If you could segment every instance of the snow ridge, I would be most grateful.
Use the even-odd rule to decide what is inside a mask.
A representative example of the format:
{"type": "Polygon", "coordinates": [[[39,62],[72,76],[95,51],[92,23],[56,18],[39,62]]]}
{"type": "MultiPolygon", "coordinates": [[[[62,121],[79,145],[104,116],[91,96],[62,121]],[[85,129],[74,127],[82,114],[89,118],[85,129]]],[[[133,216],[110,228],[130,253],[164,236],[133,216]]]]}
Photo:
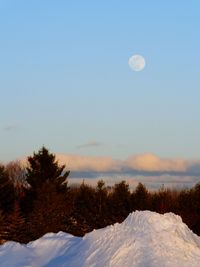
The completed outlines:
{"type": "Polygon", "coordinates": [[[148,211],[137,211],[130,214],[123,223],[119,224],[118,223],[99,230],[95,230],[81,238],[75,237],[69,234],[61,232],[55,234],[49,233],[37,240],[24,245],[13,242],[8,242],[0,247],[0,259],[1,267],[43,267],[118,267],[196,267],[200,267],[200,238],[191,231],[182,221],[180,217],[172,213],[167,213],[163,215],[148,211]]]}

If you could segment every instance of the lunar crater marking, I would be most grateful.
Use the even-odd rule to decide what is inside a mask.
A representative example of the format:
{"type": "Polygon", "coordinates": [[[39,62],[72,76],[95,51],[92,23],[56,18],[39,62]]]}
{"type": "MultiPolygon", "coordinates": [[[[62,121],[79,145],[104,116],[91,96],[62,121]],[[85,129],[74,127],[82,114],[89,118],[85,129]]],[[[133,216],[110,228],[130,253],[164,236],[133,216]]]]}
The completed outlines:
{"type": "Polygon", "coordinates": [[[145,61],[144,57],[140,55],[134,55],[130,57],[128,63],[130,68],[134,71],[139,71],[143,70],[146,64],[145,61]]]}

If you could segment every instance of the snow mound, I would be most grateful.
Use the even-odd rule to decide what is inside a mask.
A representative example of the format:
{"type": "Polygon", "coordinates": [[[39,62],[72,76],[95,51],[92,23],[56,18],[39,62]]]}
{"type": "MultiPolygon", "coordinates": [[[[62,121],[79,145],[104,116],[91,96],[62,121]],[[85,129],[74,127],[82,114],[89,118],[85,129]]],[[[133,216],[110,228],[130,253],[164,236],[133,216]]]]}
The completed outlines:
{"type": "Polygon", "coordinates": [[[24,245],[13,242],[7,242],[0,247],[0,267],[39,267],[43,266],[48,267],[138,267],[200,267],[200,238],[191,231],[182,221],[180,217],[171,213],[167,213],[163,215],[148,211],[137,211],[130,214],[124,222],[120,224],[115,224],[99,230],[95,230],[81,238],[70,235],[66,233],[60,232],[56,234],[49,233],[37,240],[24,245]]]}

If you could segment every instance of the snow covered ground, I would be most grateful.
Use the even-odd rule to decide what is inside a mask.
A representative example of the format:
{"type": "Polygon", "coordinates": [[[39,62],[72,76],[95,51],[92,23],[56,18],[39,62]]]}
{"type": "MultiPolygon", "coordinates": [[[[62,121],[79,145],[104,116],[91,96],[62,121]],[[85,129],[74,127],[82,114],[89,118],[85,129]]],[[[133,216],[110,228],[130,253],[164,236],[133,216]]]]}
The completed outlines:
{"type": "Polygon", "coordinates": [[[170,213],[162,215],[148,211],[136,211],[129,215],[123,223],[110,226],[99,230],[95,230],[81,238],[75,237],[66,233],[60,232],[56,234],[49,233],[37,240],[25,245],[13,242],[8,242],[0,247],[0,267],[38,267],[42,266],[49,267],[120,267],[200,267],[200,238],[191,231],[188,228],[182,221],[180,217],[170,213]]]}

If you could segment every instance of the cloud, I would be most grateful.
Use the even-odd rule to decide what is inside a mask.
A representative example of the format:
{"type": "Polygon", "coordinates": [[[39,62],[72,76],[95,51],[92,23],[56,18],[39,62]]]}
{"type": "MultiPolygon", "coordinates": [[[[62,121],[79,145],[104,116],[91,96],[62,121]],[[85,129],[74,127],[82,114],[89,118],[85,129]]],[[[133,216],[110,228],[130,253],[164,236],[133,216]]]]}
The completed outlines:
{"type": "Polygon", "coordinates": [[[56,154],[57,158],[60,163],[65,164],[66,164],[67,168],[68,168],[73,171],[87,171],[102,172],[119,171],[121,167],[121,163],[115,160],[114,160],[110,157],[95,157],[76,155],[56,154]]]}
{"type": "Polygon", "coordinates": [[[160,174],[193,175],[200,175],[200,161],[191,161],[183,159],[175,159],[161,158],[157,156],[150,153],[139,155],[134,155],[129,157],[125,160],[117,160],[110,157],[102,157],[86,156],[70,154],[57,154],[57,159],[60,163],[64,164],[71,170],[77,172],[114,172],[124,174],[130,173],[132,175],[140,174],[149,176],[152,175],[160,174]]]}
{"type": "Polygon", "coordinates": [[[163,159],[149,153],[146,153],[146,154],[134,156],[129,157],[126,161],[126,165],[132,169],[140,171],[155,172],[185,172],[190,164],[185,160],[183,159],[163,159]]]}
{"type": "MultiPolygon", "coordinates": [[[[133,155],[124,160],[117,160],[110,157],[99,157],[70,154],[56,154],[56,158],[59,163],[66,165],[66,168],[71,171],[69,178],[70,185],[80,183],[84,180],[85,182],[96,186],[98,180],[103,179],[107,185],[112,185],[126,179],[132,189],[140,182],[144,183],[149,189],[156,189],[162,186],[177,188],[192,187],[199,181],[200,173],[200,161],[193,161],[182,159],[177,159],[161,158],[150,153],[140,155],[133,155]]],[[[27,159],[20,159],[24,166],[27,164],[27,159]]]]}
{"type": "Polygon", "coordinates": [[[18,127],[18,125],[14,124],[12,125],[8,125],[3,128],[4,131],[12,131],[17,129],[18,127]]]}
{"type": "Polygon", "coordinates": [[[102,143],[95,141],[92,141],[88,142],[88,143],[77,146],[77,148],[81,149],[84,148],[96,147],[104,145],[102,143]]]}
{"type": "Polygon", "coordinates": [[[107,185],[113,185],[119,181],[126,180],[132,188],[140,182],[146,184],[148,188],[158,188],[162,185],[169,187],[191,187],[199,181],[200,173],[200,161],[193,161],[182,159],[177,159],[161,158],[150,153],[140,155],[133,155],[124,160],[117,160],[110,157],[87,156],[71,154],[56,154],[56,158],[60,164],[66,165],[66,169],[71,171],[69,178],[72,183],[79,183],[84,179],[86,182],[94,185],[98,180],[103,179],[107,185]]]}

